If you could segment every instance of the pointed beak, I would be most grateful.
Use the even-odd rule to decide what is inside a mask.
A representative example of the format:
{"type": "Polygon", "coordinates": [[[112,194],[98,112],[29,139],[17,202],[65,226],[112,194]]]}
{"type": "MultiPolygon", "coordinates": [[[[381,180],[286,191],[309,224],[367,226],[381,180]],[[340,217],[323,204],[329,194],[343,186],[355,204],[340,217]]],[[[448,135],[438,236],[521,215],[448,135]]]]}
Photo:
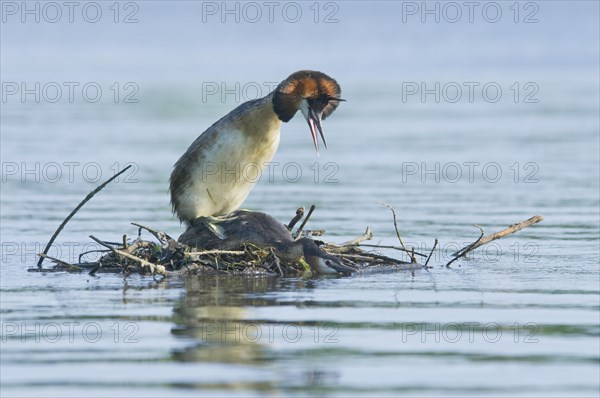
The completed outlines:
{"type": "Polygon", "coordinates": [[[336,272],[347,273],[353,273],[359,271],[356,268],[344,265],[338,260],[325,260],[324,262],[326,267],[330,269],[332,269],[336,272]]]}
{"type": "Polygon", "coordinates": [[[327,144],[324,135],[321,124],[321,114],[314,111],[310,106],[306,106],[306,108],[301,110],[306,119],[308,123],[313,140],[317,153],[319,153],[318,141],[317,132],[318,131],[323,141],[325,148],[327,148],[327,144]]]}
{"type": "Polygon", "coordinates": [[[343,264],[341,262],[338,258],[335,257],[322,252],[320,252],[319,255],[311,255],[305,256],[306,260],[310,265],[312,269],[318,273],[322,274],[343,273],[353,273],[358,271],[357,269],[343,264]]]}
{"type": "Polygon", "coordinates": [[[356,268],[344,265],[338,258],[325,252],[318,248],[318,247],[314,241],[308,238],[302,238],[295,242],[300,242],[302,245],[302,253],[306,261],[314,272],[321,274],[348,273],[358,272],[356,268]]]}

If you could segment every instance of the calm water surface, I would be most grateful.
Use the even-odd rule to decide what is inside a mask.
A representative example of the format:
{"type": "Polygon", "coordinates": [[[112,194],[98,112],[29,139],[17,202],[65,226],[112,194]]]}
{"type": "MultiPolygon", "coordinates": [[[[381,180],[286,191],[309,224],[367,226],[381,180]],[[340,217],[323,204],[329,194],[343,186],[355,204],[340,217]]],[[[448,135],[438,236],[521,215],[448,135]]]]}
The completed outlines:
{"type": "Polygon", "coordinates": [[[2,24],[2,82],[98,82],[107,94],[98,103],[9,99],[2,103],[2,260],[0,286],[2,334],[0,368],[2,396],[399,396],[599,396],[600,362],[598,4],[591,2],[540,2],[539,24],[399,24],[401,7],[393,3],[340,2],[338,24],[202,24],[197,13],[201,3],[140,2],[139,24],[2,24]],[[274,83],[304,66],[322,70],[339,79],[347,100],[324,125],[330,148],[315,155],[305,122],[298,117],[283,127],[281,145],[270,174],[264,175],[244,206],[266,212],[287,223],[299,206],[318,205],[308,228],[325,229],[327,241],[342,242],[356,237],[369,225],[376,235],[372,243],[397,244],[390,213],[377,203],[385,201],[397,209],[402,236],[424,253],[439,239],[431,271],[312,279],[252,278],[154,278],[27,272],[59,223],[87,193],[127,163],[134,163],[134,172],[107,187],[77,214],[60,236],[50,254],[74,262],[82,251],[95,248],[88,235],[115,241],[138,233],[129,222],[140,222],[177,236],[183,229],[170,213],[167,184],[171,166],[198,134],[243,99],[203,96],[207,83],[274,83]],[[497,83],[504,92],[499,102],[463,99],[455,103],[401,96],[406,83],[497,83]],[[478,237],[477,223],[490,233],[537,214],[544,216],[544,222],[478,250],[449,269],[442,267],[453,251],[478,237]],[[109,86],[114,82],[136,82],[138,103],[113,102],[109,86]],[[523,103],[526,82],[535,82],[537,103],[523,103]],[[517,103],[510,87],[521,84],[517,103]],[[362,34],[355,29],[362,24],[373,28],[362,34]],[[291,51],[283,57],[273,48],[291,51]],[[276,27],[281,34],[265,36],[276,27]]]}

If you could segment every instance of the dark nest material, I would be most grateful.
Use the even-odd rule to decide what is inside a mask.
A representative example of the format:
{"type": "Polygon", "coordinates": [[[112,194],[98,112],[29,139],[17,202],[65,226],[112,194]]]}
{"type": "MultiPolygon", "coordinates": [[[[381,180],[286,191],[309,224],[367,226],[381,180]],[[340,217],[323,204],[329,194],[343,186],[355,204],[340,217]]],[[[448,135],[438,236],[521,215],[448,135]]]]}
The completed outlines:
{"type": "MultiPolygon", "coordinates": [[[[91,192],[65,219],[51,238],[40,258],[36,268],[29,270],[47,272],[57,271],[76,272],[88,272],[91,276],[101,272],[116,273],[125,275],[138,274],[145,275],[190,274],[233,274],[256,275],[266,274],[292,276],[308,276],[312,274],[310,267],[303,259],[291,262],[280,258],[271,247],[264,247],[248,244],[239,250],[207,250],[199,251],[177,241],[165,233],[137,223],[132,223],[137,229],[137,237],[132,240],[123,235],[121,242],[108,242],[93,236],[89,237],[104,248],[80,254],[78,263],[73,264],[48,256],[48,250],[62,229],[84,204],[109,183],[129,168],[126,168],[91,192]],[[81,262],[82,257],[93,252],[102,253],[101,257],[95,262],[81,262]],[[47,258],[55,264],[52,268],[42,268],[42,262],[47,258]],[[153,240],[142,239],[143,229],[153,236],[153,240]]],[[[314,204],[305,216],[304,208],[299,208],[293,218],[286,227],[292,232],[297,223],[302,222],[292,236],[296,239],[308,237],[314,240],[321,250],[336,257],[345,265],[358,269],[360,273],[404,271],[411,271],[430,268],[429,261],[438,243],[436,239],[431,252],[426,255],[407,248],[403,242],[398,229],[395,210],[387,204],[381,204],[391,209],[395,230],[400,246],[387,246],[364,244],[374,236],[368,227],[362,236],[341,244],[329,243],[315,239],[323,234],[322,230],[305,231],[304,227],[315,209],[314,204]],[[376,249],[389,249],[404,253],[408,261],[402,260],[377,253],[376,249]]],[[[476,241],[453,254],[453,259],[446,264],[447,267],[455,261],[480,246],[518,231],[542,220],[542,216],[534,216],[529,219],[511,226],[497,233],[486,236],[478,225],[481,234],[476,241]]]]}

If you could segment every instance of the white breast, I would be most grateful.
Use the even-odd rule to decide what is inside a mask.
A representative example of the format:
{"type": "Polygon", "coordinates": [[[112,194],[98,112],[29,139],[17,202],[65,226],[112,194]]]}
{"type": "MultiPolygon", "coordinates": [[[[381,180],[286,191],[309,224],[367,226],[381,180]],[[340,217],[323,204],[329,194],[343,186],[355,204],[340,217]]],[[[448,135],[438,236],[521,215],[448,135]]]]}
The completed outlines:
{"type": "Polygon", "coordinates": [[[210,216],[227,214],[239,208],[245,200],[257,182],[267,162],[271,161],[278,147],[280,136],[279,124],[264,133],[258,139],[237,129],[231,128],[224,128],[216,132],[213,140],[207,145],[198,150],[195,161],[190,165],[191,183],[181,192],[179,209],[184,218],[189,220],[202,216],[210,216]]]}

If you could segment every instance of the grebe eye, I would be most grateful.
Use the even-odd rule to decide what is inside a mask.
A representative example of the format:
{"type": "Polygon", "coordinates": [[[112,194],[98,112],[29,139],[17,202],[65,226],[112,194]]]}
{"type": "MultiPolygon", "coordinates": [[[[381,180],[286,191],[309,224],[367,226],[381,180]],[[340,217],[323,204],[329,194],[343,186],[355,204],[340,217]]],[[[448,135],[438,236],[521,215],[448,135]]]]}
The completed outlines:
{"type": "Polygon", "coordinates": [[[329,266],[331,265],[331,261],[330,260],[326,260],[325,263],[328,267],[329,266]]]}

